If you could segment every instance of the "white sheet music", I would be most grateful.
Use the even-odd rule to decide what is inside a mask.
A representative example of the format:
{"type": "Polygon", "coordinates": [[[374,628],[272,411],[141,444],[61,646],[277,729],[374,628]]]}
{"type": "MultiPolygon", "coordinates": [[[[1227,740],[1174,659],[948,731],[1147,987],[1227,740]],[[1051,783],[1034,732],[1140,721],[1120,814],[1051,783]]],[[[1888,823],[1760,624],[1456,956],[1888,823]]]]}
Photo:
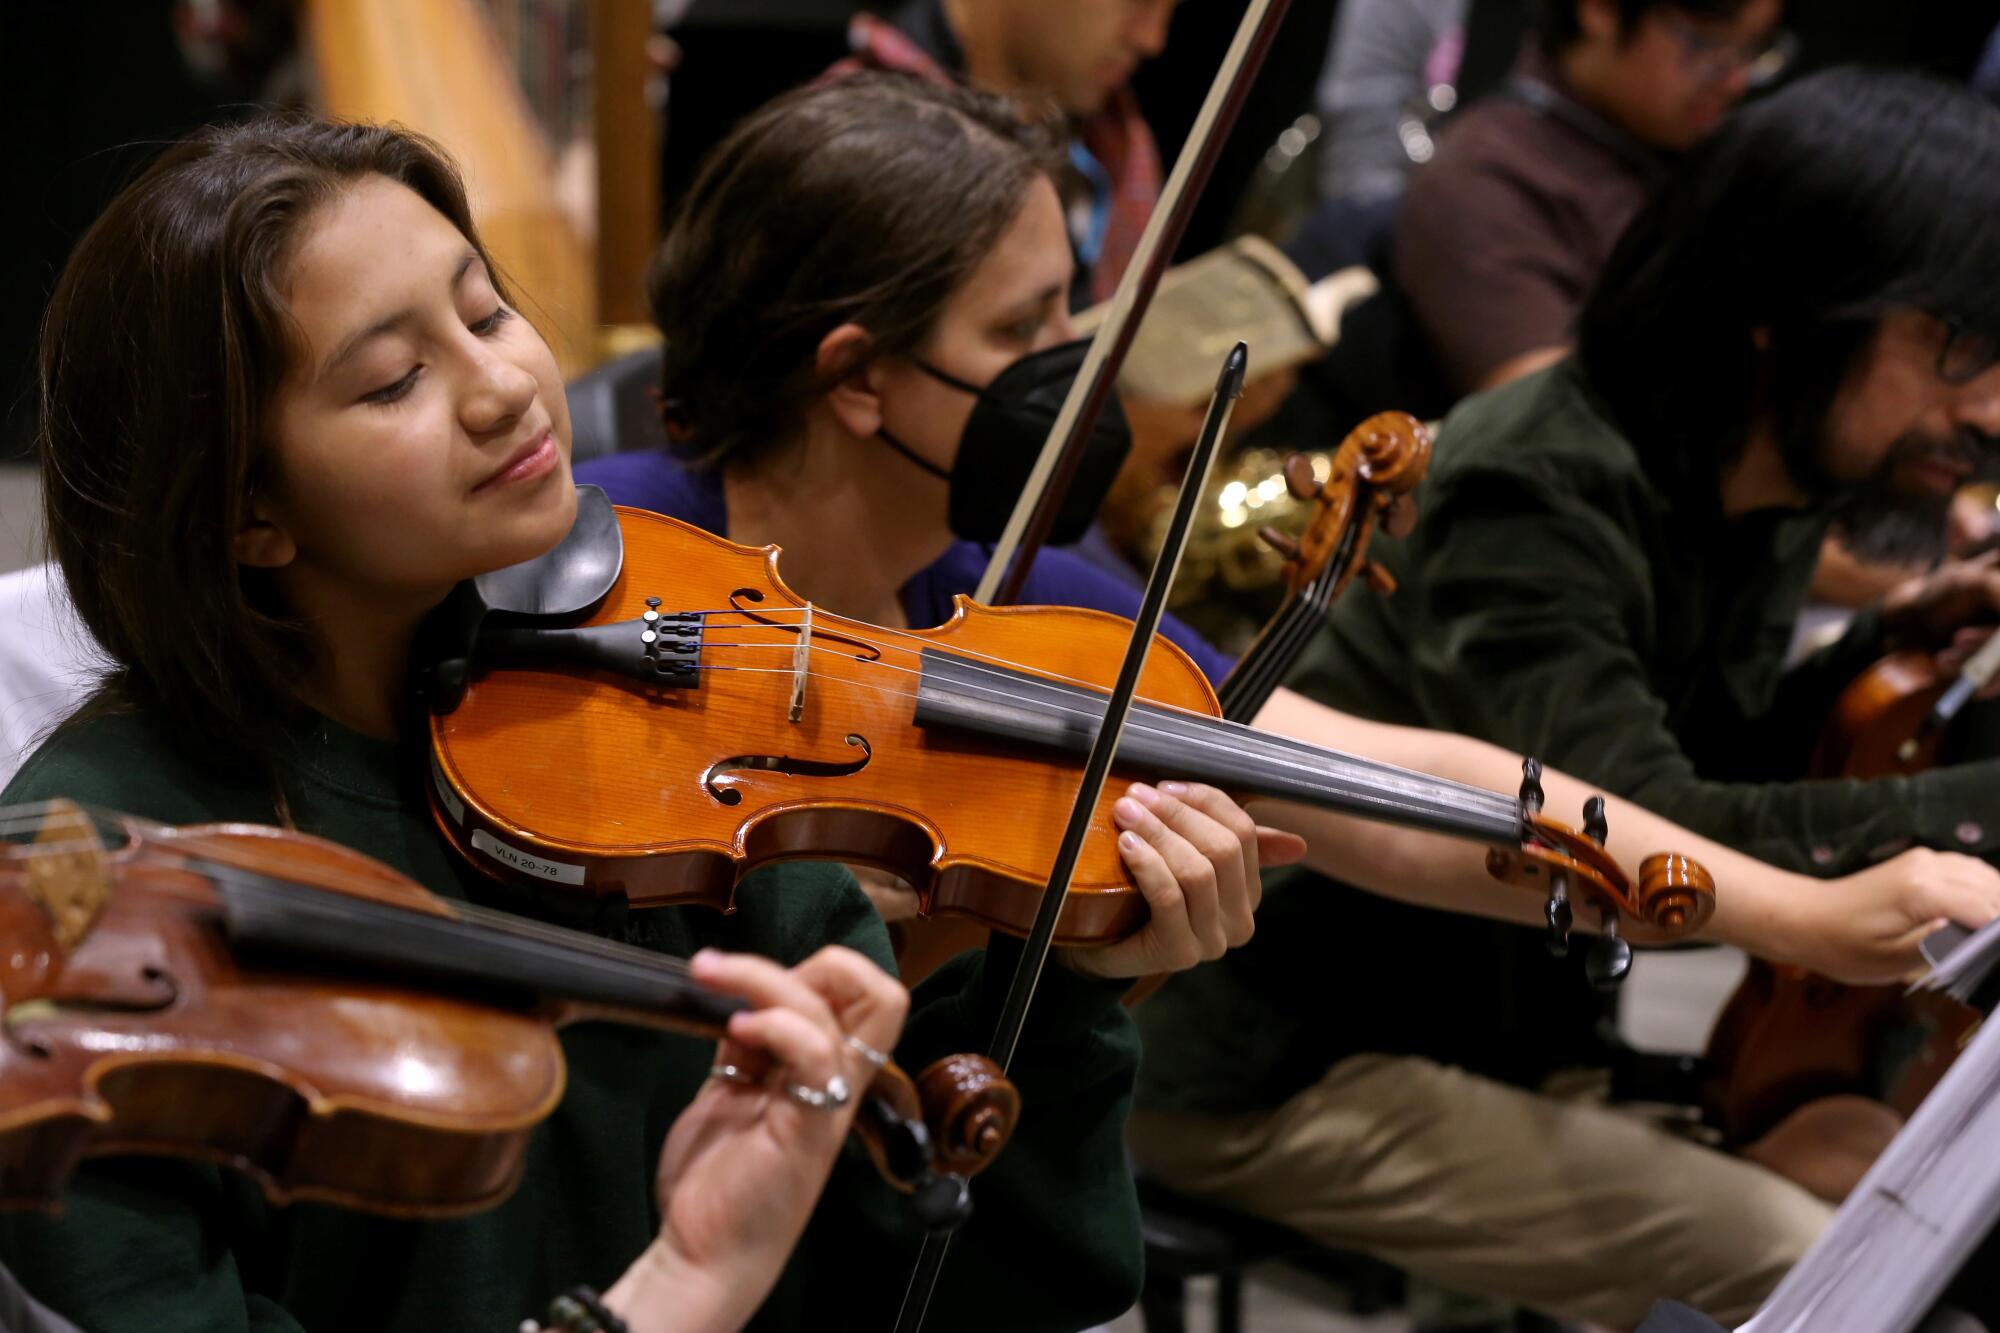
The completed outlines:
{"type": "MultiPolygon", "coordinates": [[[[1739,1333],[1904,1333],[1924,1317],[2000,1213],[2000,1040],[2000,1023],[1984,1022],[1951,1068],[1837,1212],[1830,1226],[1739,1333]]],[[[1919,985],[1968,998],[2000,961],[2000,922],[1961,940],[1919,985]]]]}

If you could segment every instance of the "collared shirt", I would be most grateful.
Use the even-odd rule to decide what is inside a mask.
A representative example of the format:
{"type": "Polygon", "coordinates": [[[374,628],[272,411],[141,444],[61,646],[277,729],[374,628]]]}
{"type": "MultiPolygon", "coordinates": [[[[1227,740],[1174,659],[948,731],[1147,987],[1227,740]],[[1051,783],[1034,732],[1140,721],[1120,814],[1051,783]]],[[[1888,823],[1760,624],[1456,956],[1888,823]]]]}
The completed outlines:
{"type": "Polygon", "coordinates": [[[1435,159],[1413,172],[1393,229],[1393,272],[1454,396],[1469,392],[1502,364],[1525,353],[1570,342],[1572,319],[1626,226],[1640,208],[1663,159],[1577,101],[1531,43],[1507,88],[1467,109],[1440,133],[1435,159]]]}
{"type": "MultiPolygon", "coordinates": [[[[1160,193],[1163,179],[1158,147],[1129,86],[1119,88],[1098,112],[1076,120],[1072,157],[1078,172],[1065,191],[1072,245],[1079,259],[1082,304],[1108,301],[1133,255],[1160,193]]],[[[957,81],[965,69],[965,56],[938,0],[913,0],[899,11],[893,24],[866,13],[855,16],[848,33],[854,55],[834,66],[829,74],[836,77],[865,69],[900,71],[942,83],[957,81]]]]}

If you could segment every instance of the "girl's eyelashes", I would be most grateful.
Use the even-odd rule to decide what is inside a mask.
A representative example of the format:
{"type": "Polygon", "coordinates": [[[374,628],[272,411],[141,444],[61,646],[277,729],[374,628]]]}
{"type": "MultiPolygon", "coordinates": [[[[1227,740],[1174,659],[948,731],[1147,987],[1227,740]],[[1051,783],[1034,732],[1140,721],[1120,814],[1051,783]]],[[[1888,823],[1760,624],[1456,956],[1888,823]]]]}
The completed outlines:
{"type": "MultiPolygon", "coordinates": [[[[414,367],[399,379],[362,395],[362,402],[379,405],[393,403],[405,397],[414,386],[422,369],[420,365],[414,367]]],[[[514,317],[514,311],[501,304],[490,314],[467,326],[472,333],[482,337],[491,336],[507,321],[514,317]]]]}
{"type": "Polygon", "coordinates": [[[422,368],[418,365],[394,382],[364,394],[361,402],[380,405],[395,402],[406,396],[415,383],[422,368]]]}

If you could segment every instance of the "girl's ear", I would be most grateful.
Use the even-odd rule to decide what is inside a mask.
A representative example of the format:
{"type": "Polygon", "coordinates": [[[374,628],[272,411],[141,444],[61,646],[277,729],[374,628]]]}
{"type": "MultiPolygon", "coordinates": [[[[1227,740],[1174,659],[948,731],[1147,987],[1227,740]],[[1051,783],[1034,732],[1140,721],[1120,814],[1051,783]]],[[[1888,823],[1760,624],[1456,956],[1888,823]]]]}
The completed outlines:
{"type": "Polygon", "coordinates": [[[277,518],[274,506],[263,497],[253,494],[249,501],[250,514],[233,539],[233,553],[238,563],[259,568],[277,568],[290,564],[297,556],[297,545],[290,533],[277,518]]]}
{"type": "Polygon", "coordinates": [[[827,405],[845,429],[858,437],[873,436],[882,426],[881,399],[875,387],[868,355],[872,341],[866,330],[849,322],[836,328],[823,337],[816,354],[816,372],[823,382],[833,381],[826,395],[827,405]]]}

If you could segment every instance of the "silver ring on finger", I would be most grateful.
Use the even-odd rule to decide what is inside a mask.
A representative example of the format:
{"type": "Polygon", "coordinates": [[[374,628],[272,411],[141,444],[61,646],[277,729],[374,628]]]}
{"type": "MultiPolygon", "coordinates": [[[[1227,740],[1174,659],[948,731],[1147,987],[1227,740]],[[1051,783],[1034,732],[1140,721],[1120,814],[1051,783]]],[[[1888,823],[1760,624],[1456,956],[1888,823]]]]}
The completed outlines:
{"type": "Polygon", "coordinates": [[[871,1046],[851,1033],[845,1036],[845,1043],[870,1063],[873,1067],[880,1069],[886,1066],[889,1060],[888,1054],[871,1046]]]}
{"type": "Polygon", "coordinates": [[[808,1109],[831,1112],[840,1110],[848,1104],[852,1096],[850,1087],[843,1077],[836,1075],[828,1080],[824,1088],[818,1089],[795,1083],[788,1084],[786,1090],[792,1100],[808,1109]]]}
{"type": "Polygon", "coordinates": [[[709,1073],[711,1078],[745,1086],[756,1086],[761,1082],[741,1067],[731,1063],[718,1063],[711,1066],[709,1073]]]}

